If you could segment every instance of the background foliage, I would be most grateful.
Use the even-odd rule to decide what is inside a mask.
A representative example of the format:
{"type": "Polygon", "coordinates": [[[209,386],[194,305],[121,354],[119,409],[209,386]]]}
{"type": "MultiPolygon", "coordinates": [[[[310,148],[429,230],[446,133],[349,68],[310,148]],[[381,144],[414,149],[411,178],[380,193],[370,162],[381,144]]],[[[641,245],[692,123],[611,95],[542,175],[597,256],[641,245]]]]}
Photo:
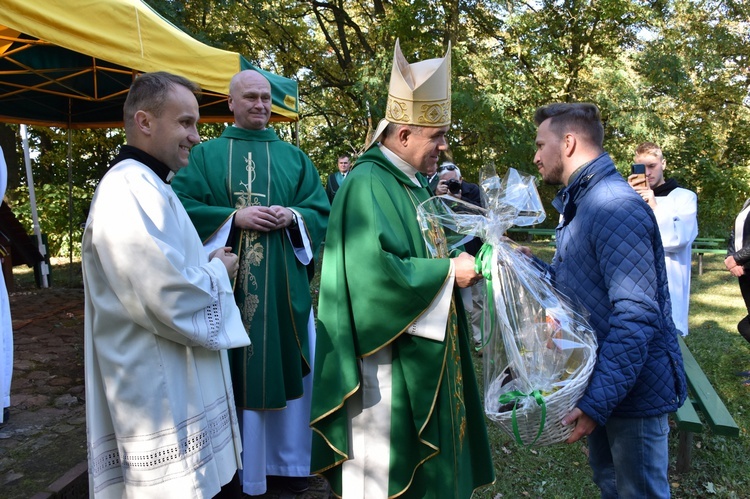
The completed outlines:
{"type": "MultiPolygon", "coordinates": [[[[668,159],[667,174],[698,193],[701,236],[724,236],[750,190],[750,3],[737,0],[509,0],[504,2],[468,0],[376,0],[372,3],[346,0],[190,0],[146,0],[167,19],[195,37],[211,45],[241,52],[257,66],[298,80],[301,100],[300,145],[316,163],[323,178],[334,169],[339,152],[358,154],[384,112],[388,79],[396,38],[409,61],[442,56],[451,43],[453,70],[453,121],[450,137],[452,155],[467,179],[475,182],[481,166],[494,163],[501,174],[509,167],[533,173],[534,127],[531,118],[536,107],[555,101],[591,101],[599,104],[606,126],[605,145],[623,174],[628,170],[636,144],[647,139],[661,144],[668,159]]],[[[74,158],[72,181],[89,195],[124,138],[120,131],[72,131],[74,158]]],[[[34,179],[67,191],[67,131],[31,128],[31,142],[41,152],[34,160],[34,179]]],[[[557,188],[539,186],[549,214],[547,225],[553,225],[556,214],[549,204],[557,188]]],[[[21,161],[8,163],[17,170],[11,173],[11,189],[26,181],[21,161]]],[[[8,193],[16,213],[23,207],[24,192],[20,190],[8,193]]],[[[203,140],[216,136],[222,127],[204,126],[203,140]]],[[[8,127],[0,125],[0,143],[8,150],[8,127]]],[[[291,127],[280,124],[282,136],[293,137],[291,127]]],[[[39,206],[43,218],[51,217],[46,206],[39,206]]],[[[15,156],[20,152],[20,140],[16,138],[15,156]]]]}

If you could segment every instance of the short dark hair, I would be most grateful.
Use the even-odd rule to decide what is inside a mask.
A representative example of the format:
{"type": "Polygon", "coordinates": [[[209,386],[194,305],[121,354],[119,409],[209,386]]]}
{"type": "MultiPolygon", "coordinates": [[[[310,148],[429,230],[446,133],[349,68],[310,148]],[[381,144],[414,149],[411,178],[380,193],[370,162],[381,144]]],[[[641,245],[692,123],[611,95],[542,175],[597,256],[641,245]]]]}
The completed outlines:
{"type": "Polygon", "coordinates": [[[384,139],[385,139],[394,133],[399,125],[399,124],[391,122],[388,122],[382,133],[380,137],[380,142],[382,143],[384,139]]]}
{"type": "Polygon", "coordinates": [[[177,85],[188,88],[198,99],[200,90],[199,86],[187,78],[166,72],[153,72],[151,73],[144,73],[136,77],[131,85],[123,107],[124,121],[126,132],[134,126],[134,115],[139,110],[147,111],[158,117],[163,111],[169,92],[177,85]]]}
{"type": "Polygon", "coordinates": [[[550,119],[550,129],[559,136],[569,131],[574,131],[588,138],[591,143],[601,149],[603,145],[604,131],[598,107],[592,103],[553,103],[539,108],[535,111],[534,121],[537,126],[550,119]]]}
{"type": "Polygon", "coordinates": [[[384,139],[393,134],[399,127],[404,126],[408,127],[413,133],[419,133],[421,134],[424,127],[416,125],[389,122],[381,134],[380,139],[381,144],[384,139]]]}
{"type": "Polygon", "coordinates": [[[343,153],[339,155],[337,159],[338,160],[345,158],[350,159],[350,155],[345,153],[343,153]]]}

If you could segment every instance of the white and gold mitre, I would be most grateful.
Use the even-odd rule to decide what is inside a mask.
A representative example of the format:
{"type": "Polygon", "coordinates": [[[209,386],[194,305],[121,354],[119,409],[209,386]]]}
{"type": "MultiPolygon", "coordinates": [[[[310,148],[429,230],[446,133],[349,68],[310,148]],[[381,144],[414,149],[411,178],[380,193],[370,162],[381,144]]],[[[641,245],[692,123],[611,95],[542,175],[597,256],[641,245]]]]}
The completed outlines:
{"type": "Polygon", "coordinates": [[[409,64],[403,55],[398,40],[396,42],[386,110],[386,119],[393,123],[438,127],[450,124],[451,116],[451,70],[450,45],[444,58],[431,59],[409,64]]]}
{"type": "Polygon", "coordinates": [[[385,127],[390,123],[432,127],[439,127],[449,125],[451,121],[451,67],[450,44],[444,57],[426,60],[410,64],[403,55],[397,38],[395,48],[385,118],[379,124],[371,143],[378,141],[385,127]]]}

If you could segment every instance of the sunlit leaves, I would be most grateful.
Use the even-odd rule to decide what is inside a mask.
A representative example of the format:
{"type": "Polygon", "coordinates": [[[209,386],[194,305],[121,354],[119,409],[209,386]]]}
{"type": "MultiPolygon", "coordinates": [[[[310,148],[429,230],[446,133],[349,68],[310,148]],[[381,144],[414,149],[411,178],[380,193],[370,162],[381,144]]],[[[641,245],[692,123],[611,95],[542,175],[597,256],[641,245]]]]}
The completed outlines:
{"type": "MultiPolygon", "coordinates": [[[[194,1],[153,0],[175,23],[213,44],[239,51],[264,68],[298,79],[302,106],[301,145],[324,174],[335,169],[335,156],[342,150],[353,152],[362,148],[367,134],[383,116],[394,43],[398,37],[409,61],[442,56],[449,40],[453,48],[453,123],[449,137],[454,158],[472,181],[483,164],[494,161],[501,173],[509,166],[532,172],[534,126],[530,119],[536,107],[554,101],[590,101],[599,104],[606,123],[605,146],[621,169],[627,169],[635,145],[644,140],[660,142],[669,158],[668,174],[699,193],[701,233],[720,232],[749,192],[747,171],[750,166],[750,82],[750,3],[734,0],[515,0],[480,2],[476,0],[380,0],[369,4],[350,0],[288,0],[194,1]]],[[[555,189],[542,188],[546,202],[555,189]]]]}

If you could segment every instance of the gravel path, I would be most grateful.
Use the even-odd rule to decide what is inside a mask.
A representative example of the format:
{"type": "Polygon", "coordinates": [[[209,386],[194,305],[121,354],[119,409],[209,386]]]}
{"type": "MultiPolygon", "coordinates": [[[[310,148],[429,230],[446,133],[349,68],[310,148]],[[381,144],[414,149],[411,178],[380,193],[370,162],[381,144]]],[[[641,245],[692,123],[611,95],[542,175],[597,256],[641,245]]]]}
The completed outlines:
{"type": "Polygon", "coordinates": [[[83,334],[83,289],[48,289],[11,293],[10,301],[14,333],[14,370],[11,389],[10,421],[0,427],[0,487],[4,498],[29,498],[40,492],[50,490],[50,485],[86,459],[85,430],[83,334]]]}

